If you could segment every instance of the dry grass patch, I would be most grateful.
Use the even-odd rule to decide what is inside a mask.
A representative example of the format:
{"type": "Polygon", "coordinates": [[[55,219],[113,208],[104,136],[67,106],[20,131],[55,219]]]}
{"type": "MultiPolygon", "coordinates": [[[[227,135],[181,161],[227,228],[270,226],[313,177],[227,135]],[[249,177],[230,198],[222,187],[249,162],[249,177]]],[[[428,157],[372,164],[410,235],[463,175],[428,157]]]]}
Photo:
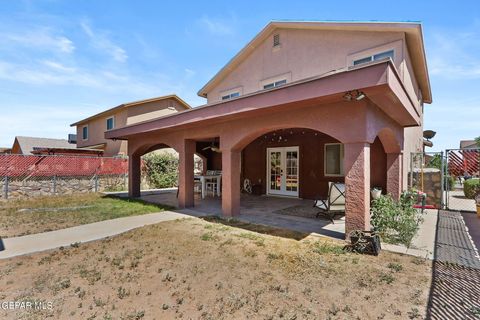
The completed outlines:
{"type": "Polygon", "coordinates": [[[4,201],[0,202],[0,236],[4,237],[11,237],[56,230],[83,224],[123,217],[162,211],[170,207],[146,203],[139,200],[124,199],[95,193],[59,196],[51,196],[28,199],[4,201]]]}
{"type": "Polygon", "coordinates": [[[27,299],[53,301],[53,310],[18,313],[0,310],[0,318],[12,319],[18,317],[30,319],[46,317],[76,319],[240,319],[405,319],[414,316],[424,317],[430,281],[431,262],[382,251],[379,257],[359,255],[342,251],[343,242],[303,235],[302,240],[272,236],[282,230],[249,225],[239,229],[234,221],[210,222],[194,218],[162,223],[134,230],[106,240],[83,244],[76,248],[71,248],[0,261],[0,301],[27,299]],[[250,231],[259,227],[264,233],[250,231]]]}

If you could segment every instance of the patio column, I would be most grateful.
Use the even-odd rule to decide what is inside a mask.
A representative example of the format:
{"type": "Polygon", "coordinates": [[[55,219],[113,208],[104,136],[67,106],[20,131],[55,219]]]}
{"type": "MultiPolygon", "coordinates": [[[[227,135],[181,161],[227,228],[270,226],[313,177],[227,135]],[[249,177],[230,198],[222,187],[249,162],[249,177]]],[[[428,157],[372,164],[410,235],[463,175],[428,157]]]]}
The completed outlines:
{"type": "Polygon", "coordinates": [[[392,195],[394,199],[398,200],[402,191],[402,166],[401,168],[402,160],[402,153],[387,153],[387,193],[392,195]]]}
{"type": "Polygon", "coordinates": [[[193,207],[194,205],[194,156],[196,144],[194,140],[185,139],[181,145],[178,151],[179,155],[179,186],[178,203],[180,208],[193,207]]]}
{"type": "Polygon", "coordinates": [[[224,216],[234,216],[240,214],[240,174],[241,152],[242,151],[222,150],[222,212],[224,216]]]}
{"type": "Polygon", "coordinates": [[[345,150],[344,157],[344,165],[346,192],[346,203],[345,208],[346,228],[345,226],[346,238],[350,231],[357,230],[370,230],[370,143],[360,143],[348,143],[344,145],[345,150]]]}
{"type": "Polygon", "coordinates": [[[128,181],[128,191],[129,197],[140,197],[141,193],[140,194],[141,167],[140,169],[141,163],[141,156],[134,154],[129,155],[128,164],[129,168],[128,181]]]}

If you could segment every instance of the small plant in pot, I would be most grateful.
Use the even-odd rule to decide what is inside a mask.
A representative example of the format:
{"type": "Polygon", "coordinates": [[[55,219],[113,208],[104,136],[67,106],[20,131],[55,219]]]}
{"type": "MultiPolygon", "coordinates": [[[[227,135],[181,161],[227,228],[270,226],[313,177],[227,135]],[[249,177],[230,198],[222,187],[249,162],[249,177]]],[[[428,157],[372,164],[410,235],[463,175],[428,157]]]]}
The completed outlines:
{"type": "Polygon", "coordinates": [[[377,199],[381,196],[382,192],[382,189],[379,187],[373,187],[371,190],[371,195],[372,199],[377,199]]]}

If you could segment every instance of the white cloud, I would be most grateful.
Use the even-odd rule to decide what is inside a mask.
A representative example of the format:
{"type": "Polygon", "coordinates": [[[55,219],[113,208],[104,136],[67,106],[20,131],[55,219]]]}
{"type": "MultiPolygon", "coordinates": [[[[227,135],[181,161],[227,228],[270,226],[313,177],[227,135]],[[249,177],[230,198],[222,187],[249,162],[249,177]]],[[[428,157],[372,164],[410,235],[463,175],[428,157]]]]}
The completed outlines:
{"type": "Polygon", "coordinates": [[[85,20],[80,23],[82,29],[89,38],[93,46],[98,49],[111,56],[115,61],[124,63],[128,58],[127,52],[121,47],[112,42],[108,37],[107,33],[103,31],[94,30],[91,26],[89,22],[85,20]]]}
{"type": "Polygon", "coordinates": [[[438,31],[433,34],[433,42],[429,49],[429,69],[431,74],[448,79],[455,79],[466,78],[473,79],[480,78],[480,57],[478,53],[480,50],[480,32],[474,28],[475,31],[459,31],[455,32],[449,31],[438,31]]]}
{"type": "Polygon", "coordinates": [[[234,30],[232,26],[222,21],[215,19],[210,18],[207,16],[203,16],[199,21],[201,25],[205,27],[210,33],[217,35],[230,35],[234,33],[234,30]]]}
{"type": "Polygon", "coordinates": [[[64,36],[54,35],[49,28],[38,28],[37,30],[20,33],[7,33],[2,35],[2,40],[0,40],[0,43],[4,43],[4,45],[11,44],[9,45],[16,44],[30,48],[40,48],[46,50],[53,50],[58,51],[62,53],[71,53],[75,50],[75,46],[72,40],[64,36]]]}

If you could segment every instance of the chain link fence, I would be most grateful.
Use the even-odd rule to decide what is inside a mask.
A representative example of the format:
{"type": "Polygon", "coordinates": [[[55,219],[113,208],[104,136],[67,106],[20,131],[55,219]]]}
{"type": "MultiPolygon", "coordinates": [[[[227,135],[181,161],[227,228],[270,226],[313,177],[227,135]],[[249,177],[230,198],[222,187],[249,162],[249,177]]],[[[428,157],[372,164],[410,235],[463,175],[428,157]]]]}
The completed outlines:
{"type": "Polygon", "coordinates": [[[448,210],[463,211],[476,211],[476,207],[474,198],[477,193],[480,192],[480,148],[474,149],[452,149],[446,150],[446,159],[448,176],[452,178],[452,183],[446,191],[446,206],[448,210]]]}
{"type": "Polygon", "coordinates": [[[9,154],[0,156],[0,199],[10,199],[41,196],[46,195],[67,194],[108,191],[122,191],[128,189],[128,158],[91,157],[85,156],[39,155],[22,155],[9,154]]]}

